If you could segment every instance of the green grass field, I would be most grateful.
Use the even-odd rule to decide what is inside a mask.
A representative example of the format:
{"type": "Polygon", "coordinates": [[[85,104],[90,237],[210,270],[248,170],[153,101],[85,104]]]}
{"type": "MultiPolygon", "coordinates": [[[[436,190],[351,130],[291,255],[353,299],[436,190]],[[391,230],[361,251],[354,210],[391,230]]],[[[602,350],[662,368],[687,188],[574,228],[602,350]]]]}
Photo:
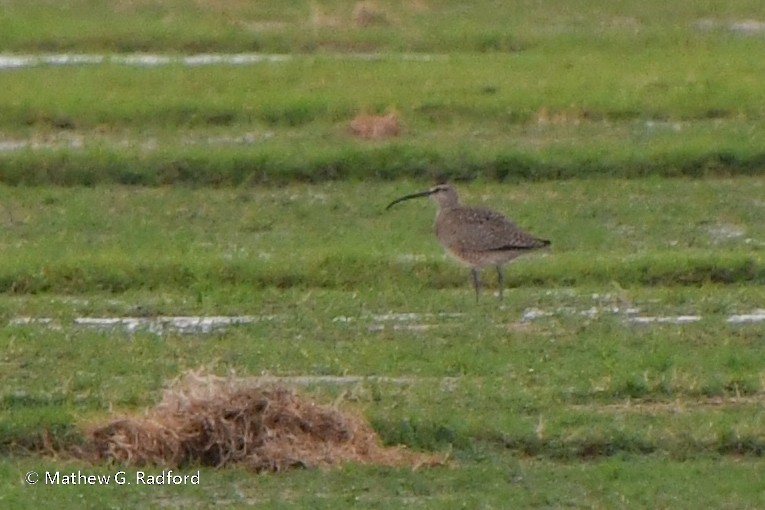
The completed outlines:
{"type": "Polygon", "coordinates": [[[765,342],[765,200],[761,12],[759,2],[564,2],[339,2],[90,1],[8,2],[0,11],[0,49],[9,54],[68,52],[85,54],[259,52],[286,55],[287,60],[235,66],[133,66],[109,60],[96,64],[0,69],[0,458],[0,507],[39,508],[55,500],[59,508],[209,507],[308,508],[763,508],[765,342]],[[257,474],[234,468],[202,468],[199,486],[29,486],[25,472],[136,473],[119,465],[88,465],[60,454],[91,424],[153,406],[170,380],[199,368],[218,374],[281,376],[305,395],[366,417],[385,442],[445,456],[450,465],[415,469],[357,465],[257,474]],[[423,199],[384,209],[397,196],[427,188],[435,179],[453,180],[465,202],[501,211],[535,234],[553,240],[552,249],[508,266],[505,301],[497,301],[494,271],[483,271],[484,295],[476,304],[468,272],[444,255],[430,231],[435,207],[423,199]],[[184,316],[251,316],[251,322],[207,332],[91,327],[77,319],[184,316]],[[356,114],[397,111],[405,130],[391,140],[365,141],[352,137],[347,127],[356,114]]]}
{"type": "MultiPolygon", "coordinates": [[[[311,384],[300,391],[367,415],[386,442],[450,454],[455,466],[410,472],[406,469],[344,468],[340,471],[257,476],[274,492],[241,490],[232,503],[339,505],[411,504],[418,507],[502,506],[504,500],[523,506],[610,506],[624,497],[624,505],[692,506],[709,499],[753,507],[763,502],[754,487],[764,443],[761,429],[763,385],[761,323],[728,323],[728,317],[762,308],[763,220],[761,178],[725,180],[565,181],[518,185],[475,184],[462,186],[464,200],[508,211],[531,230],[555,239],[553,252],[511,265],[506,302],[500,303],[488,292],[475,304],[467,272],[448,261],[429,234],[433,206],[423,201],[384,212],[386,202],[416,186],[411,183],[376,185],[345,183],[250,190],[95,188],[3,188],[9,204],[5,217],[4,274],[3,380],[5,417],[0,424],[9,494],[16,494],[23,468],[111,470],[21,453],[38,447],[44,429],[60,444],[78,436],[77,428],[115,411],[152,406],[166,381],[193,367],[248,375],[379,376],[405,380],[311,384]],[[116,317],[196,314],[254,315],[263,319],[208,335],[96,330],[71,323],[75,317],[116,317]],[[671,317],[698,314],[697,323],[638,324],[633,317],[671,317]],[[54,324],[10,325],[18,317],[53,318],[54,324]],[[730,479],[712,477],[712,466],[731,466],[730,479]],[[662,484],[683,485],[688,493],[662,494],[662,484]],[[304,483],[306,491],[286,489],[304,483]]],[[[121,488],[119,493],[79,488],[96,506],[119,496],[126,506],[144,498],[156,502],[174,495],[202,507],[234,480],[255,475],[207,471],[204,485],[191,494],[121,488]]],[[[24,487],[17,497],[31,503],[48,492],[24,487]]]]}
{"type": "Polygon", "coordinates": [[[227,2],[225,10],[213,2],[86,2],[46,3],[6,2],[0,21],[4,51],[69,51],[82,53],[255,51],[286,54],[287,60],[239,66],[131,66],[109,61],[95,65],[16,68],[0,73],[0,131],[3,141],[21,149],[5,150],[0,162],[0,182],[35,184],[266,184],[344,179],[438,178],[516,180],[612,176],[717,176],[758,174],[764,160],[762,59],[752,58],[764,49],[756,2],[711,2],[698,6],[667,6],[660,2],[622,2],[617,6],[591,6],[587,1],[567,2],[565,8],[545,2],[476,3],[468,11],[460,2],[428,7],[427,2],[387,2],[376,7],[389,21],[373,26],[353,24],[354,2],[296,3],[287,9],[268,2],[227,2]],[[405,129],[401,137],[369,144],[349,136],[348,125],[355,114],[396,111],[405,129]]]}

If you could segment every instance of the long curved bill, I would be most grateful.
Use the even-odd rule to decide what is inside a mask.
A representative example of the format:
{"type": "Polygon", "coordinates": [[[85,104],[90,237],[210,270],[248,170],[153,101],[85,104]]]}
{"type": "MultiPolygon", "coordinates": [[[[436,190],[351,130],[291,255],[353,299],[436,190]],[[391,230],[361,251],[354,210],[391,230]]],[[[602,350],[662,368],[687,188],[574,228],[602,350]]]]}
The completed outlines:
{"type": "Polygon", "coordinates": [[[394,205],[400,202],[411,199],[416,198],[428,196],[432,194],[432,190],[424,191],[403,196],[395,200],[389,204],[386,208],[387,211],[394,205]]]}

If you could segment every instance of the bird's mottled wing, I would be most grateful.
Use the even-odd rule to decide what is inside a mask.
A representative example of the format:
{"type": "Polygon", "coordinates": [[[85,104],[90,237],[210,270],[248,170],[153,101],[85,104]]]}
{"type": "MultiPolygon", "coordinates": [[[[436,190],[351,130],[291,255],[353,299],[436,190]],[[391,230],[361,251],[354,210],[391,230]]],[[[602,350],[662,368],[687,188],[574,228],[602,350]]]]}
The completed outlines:
{"type": "Polygon", "coordinates": [[[498,213],[490,210],[478,208],[459,208],[443,212],[436,225],[437,234],[444,244],[453,249],[471,251],[485,251],[524,250],[538,248],[548,245],[548,241],[534,237],[498,213]]]}

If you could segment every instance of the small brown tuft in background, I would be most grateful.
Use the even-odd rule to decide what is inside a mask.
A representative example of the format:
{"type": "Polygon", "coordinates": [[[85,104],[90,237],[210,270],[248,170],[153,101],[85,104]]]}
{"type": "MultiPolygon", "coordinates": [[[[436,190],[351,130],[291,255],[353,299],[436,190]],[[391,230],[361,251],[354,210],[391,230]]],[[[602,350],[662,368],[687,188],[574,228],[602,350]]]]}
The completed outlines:
{"type": "Polygon", "coordinates": [[[391,112],[384,115],[377,115],[359,114],[350,122],[350,129],[353,134],[358,137],[373,140],[379,140],[397,136],[401,133],[402,127],[399,117],[395,112],[391,112]]]}
{"type": "Polygon", "coordinates": [[[362,28],[372,26],[388,25],[389,21],[385,13],[374,1],[366,0],[356,2],[353,9],[352,16],[355,26],[362,28]]]}

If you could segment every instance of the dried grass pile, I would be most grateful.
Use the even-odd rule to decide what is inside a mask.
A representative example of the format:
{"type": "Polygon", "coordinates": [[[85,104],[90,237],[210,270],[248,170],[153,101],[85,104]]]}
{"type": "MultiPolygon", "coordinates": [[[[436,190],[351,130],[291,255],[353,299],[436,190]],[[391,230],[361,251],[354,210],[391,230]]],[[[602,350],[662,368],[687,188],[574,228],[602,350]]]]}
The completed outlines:
{"type": "Polygon", "coordinates": [[[94,462],[111,460],[130,465],[152,464],[161,466],[176,467],[192,463],[214,466],[243,465],[257,471],[304,467],[327,466],[345,462],[371,463],[387,465],[416,465],[438,463],[431,455],[412,453],[401,447],[390,448],[382,447],[378,437],[366,421],[356,416],[345,414],[331,407],[318,405],[283,387],[258,385],[257,380],[229,377],[225,378],[189,372],[174,382],[165,392],[161,402],[142,416],[121,418],[90,430],[88,444],[81,455],[94,462]]]}
{"type": "Polygon", "coordinates": [[[350,122],[350,130],[355,136],[367,139],[376,140],[398,136],[401,132],[402,128],[398,115],[393,111],[384,115],[377,115],[359,114],[350,122]]]}

